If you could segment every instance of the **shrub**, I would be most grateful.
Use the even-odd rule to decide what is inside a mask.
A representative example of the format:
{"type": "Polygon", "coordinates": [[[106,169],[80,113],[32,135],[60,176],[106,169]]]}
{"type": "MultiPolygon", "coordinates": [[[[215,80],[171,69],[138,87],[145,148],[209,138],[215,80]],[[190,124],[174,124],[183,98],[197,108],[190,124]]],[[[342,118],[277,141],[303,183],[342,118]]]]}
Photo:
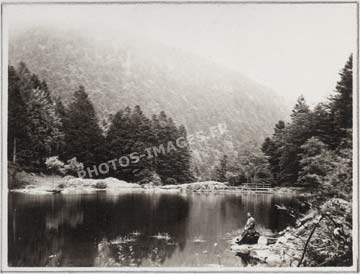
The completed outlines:
{"type": "Polygon", "coordinates": [[[78,176],[78,172],[83,170],[84,168],[84,167],[83,163],[79,162],[78,162],[76,157],[72,158],[73,159],[68,160],[66,165],[64,165],[64,168],[65,174],[69,174],[74,176],[78,176]]]}
{"type": "Polygon", "coordinates": [[[106,189],[107,187],[106,183],[102,181],[98,182],[97,182],[94,187],[98,189],[106,189]]]}
{"type": "Polygon", "coordinates": [[[142,185],[152,183],[152,185],[157,186],[161,185],[162,183],[160,177],[155,171],[151,171],[147,169],[145,169],[141,171],[136,175],[137,181],[138,183],[142,185]]]}
{"type": "Polygon", "coordinates": [[[157,186],[162,185],[162,181],[159,175],[155,172],[153,172],[152,175],[151,181],[153,184],[153,185],[157,186]]]}
{"type": "Polygon", "coordinates": [[[61,189],[65,188],[65,184],[64,183],[60,183],[57,187],[61,189]]]}
{"type": "Polygon", "coordinates": [[[166,178],[165,183],[167,185],[176,185],[177,184],[177,180],[173,178],[169,177],[170,178],[166,178]]]}
{"type": "Polygon", "coordinates": [[[62,174],[62,168],[63,168],[65,164],[57,158],[59,157],[57,156],[53,156],[46,159],[45,164],[48,170],[52,173],[58,174],[62,174]]]}

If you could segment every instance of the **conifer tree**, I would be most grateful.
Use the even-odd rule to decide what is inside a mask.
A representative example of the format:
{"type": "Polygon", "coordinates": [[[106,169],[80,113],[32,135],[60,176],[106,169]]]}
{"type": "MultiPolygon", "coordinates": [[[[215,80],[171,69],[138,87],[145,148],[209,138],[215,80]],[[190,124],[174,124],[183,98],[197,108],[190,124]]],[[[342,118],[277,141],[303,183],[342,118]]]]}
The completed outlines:
{"type": "Polygon", "coordinates": [[[283,138],[283,145],[281,148],[281,155],[279,164],[280,166],[280,170],[279,179],[285,183],[292,184],[297,181],[298,175],[300,168],[299,163],[301,150],[301,146],[312,136],[311,122],[310,115],[311,114],[310,109],[305,100],[303,96],[300,96],[297,101],[292,112],[291,117],[291,122],[286,128],[283,138]]]}
{"type": "Polygon", "coordinates": [[[340,73],[340,79],[337,83],[334,95],[330,97],[330,104],[329,102],[330,113],[333,123],[335,138],[335,146],[339,146],[342,140],[342,139],[346,138],[347,132],[348,129],[352,129],[352,99],[353,87],[352,80],[353,82],[352,71],[352,56],[351,54],[344,67],[340,73]]]}
{"type": "Polygon", "coordinates": [[[50,156],[56,149],[57,145],[63,142],[63,134],[61,130],[61,122],[57,114],[45,81],[41,82],[35,74],[31,74],[24,63],[20,63],[17,72],[13,67],[9,67],[9,142],[12,146],[9,155],[15,163],[18,158],[20,166],[30,169],[42,169],[46,157],[50,156]]]}
{"type": "Polygon", "coordinates": [[[61,160],[65,161],[69,160],[65,158],[66,154],[66,148],[65,139],[66,131],[68,127],[67,114],[67,110],[64,105],[60,97],[56,97],[53,101],[54,101],[55,109],[56,113],[59,118],[61,122],[59,129],[63,134],[64,138],[63,142],[57,144],[53,155],[57,155],[61,160]]]}
{"type": "Polygon", "coordinates": [[[176,168],[175,173],[176,171],[175,177],[179,183],[185,183],[192,182],[194,178],[193,173],[191,169],[191,153],[190,148],[187,142],[187,134],[185,126],[181,125],[180,126],[178,130],[178,138],[177,136],[178,143],[176,155],[176,168]]]}
{"type": "Polygon", "coordinates": [[[16,70],[13,66],[9,66],[8,73],[8,147],[8,159],[14,163],[18,163],[20,160],[20,164],[24,161],[22,153],[26,148],[26,145],[29,141],[26,129],[28,125],[27,120],[27,110],[26,105],[22,97],[20,90],[20,78],[16,70]]]}
{"type": "MultiPolygon", "coordinates": [[[[132,136],[133,142],[130,153],[136,153],[140,156],[145,153],[145,150],[151,146],[151,141],[152,131],[151,122],[144,114],[139,105],[136,105],[132,113],[130,122],[132,131],[130,133],[132,136]]],[[[147,159],[147,157],[139,157],[138,161],[136,160],[131,163],[132,171],[134,177],[138,180],[146,179],[143,176],[147,176],[152,169],[152,159],[147,159]]]]}
{"type": "Polygon", "coordinates": [[[275,180],[275,184],[276,184],[280,183],[276,180],[278,180],[280,176],[280,160],[282,148],[284,143],[283,142],[284,135],[285,131],[285,122],[280,120],[275,126],[274,131],[272,138],[269,137],[265,139],[265,140],[261,148],[263,152],[268,158],[269,163],[271,172],[272,172],[273,178],[275,180]]]}
{"type": "Polygon", "coordinates": [[[112,168],[110,172],[115,177],[128,181],[137,181],[137,175],[145,167],[140,165],[140,159],[139,157],[146,145],[143,139],[146,133],[142,133],[140,129],[142,120],[145,119],[140,108],[138,108],[136,112],[127,107],[126,108],[117,112],[112,118],[106,138],[107,151],[108,151],[107,155],[112,159],[120,159],[115,171],[112,168]],[[136,153],[135,157],[130,156],[134,153],[136,153]]]}
{"type": "Polygon", "coordinates": [[[225,182],[226,180],[226,174],[228,167],[228,159],[227,155],[224,155],[220,162],[219,166],[215,169],[215,172],[216,180],[221,182],[225,182]]]}
{"type": "Polygon", "coordinates": [[[72,101],[68,108],[66,132],[65,138],[66,144],[66,152],[65,156],[68,160],[76,156],[78,161],[84,163],[85,167],[99,164],[106,159],[103,153],[104,139],[101,129],[100,129],[94,107],[87,94],[83,86],[80,86],[78,90],[74,94],[72,101]]]}
{"type": "Polygon", "coordinates": [[[164,111],[161,111],[158,117],[157,123],[153,126],[154,134],[156,134],[156,142],[153,147],[157,147],[157,152],[154,153],[154,160],[155,168],[164,183],[169,177],[177,181],[176,176],[176,171],[177,169],[175,160],[177,151],[172,149],[171,146],[171,151],[167,149],[169,142],[175,144],[178,135],[178,131],[172,119],[168,117],[164,111]]]}
{"type": "MultiPolygon", "coordinates": [[[[125,155],[127,151],[126,150],[128,140],[127,136],[127,130],[129,123],[129,117],[126,117],[124,111],[120,110],[112,116],[108,132],[106,138],[106,147],[107,155],[109,156],[109,160],[116,159],[120,157],[125,155]]],[[[118,178],[126,180],[127,179],[124,175],[123,170],[118,170],[120,169],[119,164],[115,164],[118,165],[110,170],[110,175],[118,178]]]]}
{"type": "Polygon", "coordinates": [[[314,109],[311,113],[310,118],[311,128],[308,129],[312,131],[312,137],[316,137],[330,148],[334,148],[335,146],[335,134],[336,134],[334,126],[332,122],[332,119],[327,106],[323,103],[319,103],[321,104],[316,105],[314,109]]]}
{"type": "Polygon", "coordinates": [[[28,102],[28,110],[30,122],[28,132],[31,142],[30,146],[32,149],[32,160],[41,165],[44,163],[46,157],[53,155],[57,148],[63,141],[64,136],[61,130],[61,121],[56,112],[55,106],[49,99],[48,93],[36,87],[32,92],[30,99],[28,102]]]}

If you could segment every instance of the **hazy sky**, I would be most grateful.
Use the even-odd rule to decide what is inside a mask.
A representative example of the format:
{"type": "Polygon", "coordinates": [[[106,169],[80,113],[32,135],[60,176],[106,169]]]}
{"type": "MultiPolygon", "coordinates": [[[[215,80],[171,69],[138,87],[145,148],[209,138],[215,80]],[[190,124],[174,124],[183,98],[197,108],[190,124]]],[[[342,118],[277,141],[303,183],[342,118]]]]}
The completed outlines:
{"type": "Polygon", "coordinates": [[[356,4],[225,4],[177,5],[173,4],[123,5],[118,4],[104,5],[53,5],[8,5],[5,9],[5,15],[8,23],[15,26],[46,25],[55,25],[66,28],[72,27],[117,37],[124,31],[174,47],[202,56],[222,65],[238,71],[262,84],[266,85],[285,97],[292,104],[300,93],[304,94],[309,103],[316,103],[326,97],[334,88],[340,71],[351,52],[356,52],[356,4]]]}

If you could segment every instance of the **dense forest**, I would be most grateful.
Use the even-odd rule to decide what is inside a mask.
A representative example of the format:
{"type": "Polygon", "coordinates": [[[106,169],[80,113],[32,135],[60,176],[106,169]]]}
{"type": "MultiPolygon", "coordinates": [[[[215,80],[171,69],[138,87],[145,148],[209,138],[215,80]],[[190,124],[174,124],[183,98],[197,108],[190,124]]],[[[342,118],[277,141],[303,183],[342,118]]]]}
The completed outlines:
{"type": "Polygon", "coordinates": [[[233,185],[265,181],[278,186],[300,186],[315,188],[327,186],[329,190],[336,188],[344,195],[351,195],[352,177],[352,57],[351,55],[340,73],[340,78],[333,93],[327,101],[319,103],[312,110],[307,104],[304,97],[300,96],[292,111],[289,123],[281,120],[275,125],[273,135],[265,139],[261,149],[255,147],[244,154],[240,154],[238,158],[234,159],[225,155],[214,172],[214,178],[221,181],[228,181],[233,185]]]}
{"type": "Polygon", "coordinates": [[[184,126],[176,126],[175,122],[163,111],[149,118],[144,115],[140,106],[136,106],[132,109],[127,107],[110,116],[107,124],[99,123],[94,107],[82,85],[74,93],[72,99],[66,107],[59,97],[54,98],[51,94],[45,81],[29,71],[24,63],[20,63],[18,67],[9,66],[8,129],[8,156],[9,162],[28,172],[59,172],[63,175],[68,174],[76,175],[80,169],[91,170],[86,175],[90,177],[106,177],[111,176],[128,181],[144,183],[151,182],[159,184],[172,184],[188,182],[193,179],[190,164],[190,150],[188,146],[174,147],[160,152],[154,157],[140,157],[139,155],[151,147],[167,146],[169,142],[176,145],[176,140],[181,138],[186,142],[186,130],[184,126]],[[114,168],[103,174],[96,168],[101,164],[133,153],[138,153],[137,160],[123,167],[114,168]]]}
{"type": "MultiPolygon", "coordinates": [[[[161,153],[155,157],[142,157],[130,165],[117,169],[109,169],[104,175],[93,167],[125,155],[129,155],[134,152],[141,153],[154,146],[165,145],[170,141],[174,142],[180,137],[186,138],[187,133],[184,126],[177,127],[174,121],[163,111],[149,118],[144,114],[140,106],[126,107],[109,116],[106,121],[99,122],[95,108],[83,86],[74,92],[71,101],[65,106],[60,98],[52,96],[46,82],[32,73],[22,61],[17,68],[9,65],[9,116],[8,149],[9,161],[28,171],[45,172],[57,165],[65,167],[64,173],[74,174],[80,169],[92,169],[91,177],[111,176],[133,182],[155,182],[164,184],[188,182],[194,180],[193,172],[196,166],[192,164],[192,155],[189,146],[174,149],[169,153],[161,153]]],[[[326,185],[330,192],[334,185],[345,195],[351,194],[352,173],[352,55],[342,70],[333,95],[325,102],[320,103],[312,109],[307,105],[304,97],[300,96],[292,111],[289,122],[279,121],[275,126],[273,135],[265,139],[261,148],[255,145],[229,156],[224,155],[217,167],[211,166],[213,180],[227,182],[231,185],[240,185],[246,183],[266,182],[279,186],[302,186],[312,188],[326,185]]]]}

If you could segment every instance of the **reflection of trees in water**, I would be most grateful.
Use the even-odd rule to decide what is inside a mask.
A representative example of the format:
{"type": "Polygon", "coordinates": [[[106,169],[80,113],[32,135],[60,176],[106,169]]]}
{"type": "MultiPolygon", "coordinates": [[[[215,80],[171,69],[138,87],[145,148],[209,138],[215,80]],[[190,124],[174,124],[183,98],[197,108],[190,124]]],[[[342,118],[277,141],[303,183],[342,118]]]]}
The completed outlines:
{"type": "Polygon", "coordinates": [[[46,228],[49,230],[58,230],[60,226],[68,224],[71,228],[75,228],[77,226],[82,224],[84,220],[84,216],[83,211],[75,211],[74,212],[73,207],[67,205],[62,209],[64,210],[59,211],[54,214],[48,214],[46,217],[46,228]]]}
{"type": "Polygon", "coordinates": [[[58,236],[56,232],[46,230],[46,224],[44,216],[51,210],[54,200],[52,196],[42,197],[35,202],[34,197],[29,197],[29,200],[22,200],[18,204],[18,200],[25,197],[21,195],[13,195],[9,200],[9,226],[8,248],[9,254],[9,266],[59,266],[60,260],[62,256],[62,251],[61,249],[64,244],[64,238],[58,236]]]}
{"type": "Polygon", "coordinates": [[[247,212],[251,213],[255,219],[258,227],[269,227],[269,220],[271,217],[271,205],[273,196],[266,194],[243,194],[239,195],[230,195],[227,198],[222,200],[221,208],[222,216],[225,219],[231,218],[236,219],[240,229],[246,224],[247,218],[247,212]]]}
{"type": "Polygon", "coordinates": [[[95,259],[94,266],[102,267],[103,266],[141,266],[145,267],[150,266],[160,266],[164,263],[166,259],[171,257],[177,246],[172,240],[159,239],[148,237],[140,237],[133,242],[127,242],[114,244],[104,238],[98,245],[98,253],[95,259]]]}
{"type": "MultiPolygon", "coordinates": [[[[10,195],[9,200],[9,264],[13,266],[54,266],[58,265],[71,266],[92,266],[99,251],[97,246],[104,238],[109,239],[127,235],[135,231],[141,231],[137,245],[131,248],[136,249],[137,260],[151,257],[156,249],[160,263],[170,256],[177,247],[184,248],[186,227],[189,210],[189,204],[184,198],[178,195],[168,195],[124,194],[116,196],[102,193],[95,195],[53,195],[30,197],[26,195],[10,195]],[[165,232],[169,233],[173,244],[166,244],[150,236],[165,232]]],[[[116,260],[113,252],[106,252],[116,260]]],[[[113,245],[110,250],[116,250],[113,245]]]]}
{"type": "Polygon", "coordinates": [[[289,208],[292,208],[296,210],[299,210],[301,206],[300,200],[294,196],[290,195],[286,196],[282,195],[284,196],[274,196],[274,199],[272,200],[271,207],[272,208],[271,212],[271,216],[269,224],[269,228],[273,231],[277,232],[282,230],[286,228],[287,226],[291,225],[295,225],[296,220],[290,216],[289,216],[288,212],[287,212],[283,210],[278,210],[275,205],[283,205],[289,208]]]}
{"type": "Polygon", "coordinates": [[[224,220],[230,218],[237,219],[236,224],[238,222],[239,228],[243,228],[247,220],[247,212],[250,212],[254,217],[256,221],[258,229],[269,229],[272,231],[279,231],[285,228],[289,225],[293,224],[291,217],[286,213],[276,208],[275,204],[290,206],[296,208],[299,206],[297,200],[292,196],[278,196],[271,194],[256,194],[248,194],[230,195],[221,201],[221,213],[224,220]]]}
{"type": "MultiPolygon", "coordinates": [[[[223,238],[227,233],[243,227],[246,221],[246,213],[249,211],[253,213],[258,225],[276,230],[288,224],[288,218],[275,208],[275,204],[291,205],[295,202],[290,198],[279,198],[273,195],[251,195],[211,194],[207,195],[191,194],[185,197],[174,194],[159,194],[133,193],[114,195],[104,192],[89,195],[56,195],[36,196],[17,194],[9,194],[9,235],[8,239],[9,253],[9,262],[11,266],[87,266],[112,264],[152,266],[157,265],[182,265],[185,261],[186,265],[197,265],[195,254],[199,254],[199,264],[210,263],[217,263],[217,249],[222,252],[230,246],[223,238]],[[116,245],[107,242],[117,238],[127,237],[134,232],[140,232],[134,241],[116,245]],[[150,237],[159,234],[169,233],[170,240],[150,237]],[[201,243],[194,242],[195,238],[204,239],[201,243]],[[98,243],[103,243],[105,248],[99,248],[98,243]],[[186,252],[181,252],[186,246],[186,252]]],[[[227,265],[233,264],[233,257],[222,255],[221,262],[227,265]]]]}
{"type": "Polygon", "coordinates": [[[124,217],[119,219],[111,226],[103,226],[109,229],[103,231],[104,236],[98,245],[98,253],[95,259],[95,265],[100,266],[108,266],[112,264],[124,266],[157,266],[163,264],[166,259],[171,257],[176,248],[184,249],[186,241],[186,228],[189,211],[189,202],[182,197],[177,195],[160,195],[155,194],[138,196],[134,201],[134,196],[121,196],[114,209],[117,215],[124,217]],[[158,235],[166,235],[165,233],[169,234],[169,239],[155,237],[158,235]],[[131,215],[129,215],[128,206],[133,204],[131,215]],[[105,239],[118,240],[116,244],[105,239]],[[136,231],[140,231],[139,235],[133,235],[136,231]]]}

